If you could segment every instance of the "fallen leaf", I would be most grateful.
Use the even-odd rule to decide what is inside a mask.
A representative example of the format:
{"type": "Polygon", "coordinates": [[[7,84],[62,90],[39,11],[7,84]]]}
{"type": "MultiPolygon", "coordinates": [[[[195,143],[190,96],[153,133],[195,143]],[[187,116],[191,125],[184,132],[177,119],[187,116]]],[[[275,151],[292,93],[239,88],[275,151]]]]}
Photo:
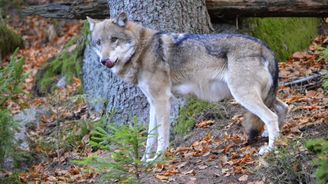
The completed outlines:
{"type": "Polygon", "coordinates": [[[160,180],[165,181],[166,181],[170,178],[168,176],[160,175],[161,174],[156,174],[155,177],[160,180]]]}
{"type": "Polygon", "coordinates": [[[205,165],[200,165],[197,167],[201,170],[203,170],[207,168],[209,166],[205,165]]]}
{"type": "Polygon", "coordinates": [[[214,121],[212,120],[205,120],[207,121],[203,121],[197,124],[196,127],[199,128],[207,128],[213,125],[214,123],[214,121]]]}
{"type": "Polygon", "coordinates": [[[182,174],[187,175],[191,174],[189,175],[195,175],[196,174],[194,170],[192,168],[191,170],[184,172],[182,174]]]}
{"type": "Polygon", "coordinates": [[[308,54],[304,52],[296,52],[292,55],[293,59],[299,60],[303,58],[308,54]]]}
{"type": "Polygon", "coordinates": [[[264,184],[264,182],[262,181],[253,181],[251,182],[246,183],[248,184],[264,184]]]}
{"type": "Polygon", "coordinates": [[[163,164],[159,163],[158,165],[157,163],[153,170],[155,172],[159,172],[163,171],[166,166],[167,165],[163,164]]]}
{"type": "Polygon", "coordinates": [[[238,182],[239,181],[243,182],[248,180],[248,175],[242,175],[242,176],[238,178],[238,182]]]}
{"type": "Polygon", "coordinates": [[[192,149],[189,147],[178,147],[176,150],[176,152],[184,152],[189,151],[192,149]]]}
{"type": "Polygon", "coordinates": [[[180,163],[177,167],[179,169],[180,169],[185,166],[188,162],[184,162],[180,163]]]}
{"type": "Polygon", "coordinates": [[[172,168],[170,169],[163,174],[163,176],[170,176],[174,175],[178,173],[178,170],[176,168],[172,168]]]}

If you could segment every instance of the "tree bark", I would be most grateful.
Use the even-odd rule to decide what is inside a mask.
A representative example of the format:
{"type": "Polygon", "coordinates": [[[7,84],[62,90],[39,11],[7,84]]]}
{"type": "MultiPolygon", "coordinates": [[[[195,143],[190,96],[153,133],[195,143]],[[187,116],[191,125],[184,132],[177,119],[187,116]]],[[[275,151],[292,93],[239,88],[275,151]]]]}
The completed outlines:
{"type": "MultiPolygon", "coordinates": [[[[294,0],[292,1],[286,0],[213,0],[206,0],[206,6],[213,22],[224,19],[229,19],[239,17],[311,17],[328,17],[328,0],[294,0]]],[[[83,1],[60,3],[56,3],[44,5],[31,6],[23,10],[23,15],[38,15],[51,18],[80,19],[84,19],[88,16],[95,18],[108,18],[107,0],[81,0],[83,1]]],[[[179,3],[176,3],[179,8],[179,3]]]]}
{"type": "MultiPolygon", "coordinates": [[[[110,13],[113,17],[124,11],[128,13],[130,20],[137,21],[150,28],[162,31],[182,32],[205,33],[210,33],[212,26],[205,5],[205,0],[132,0],[109,0],[110,13]]],[[[91,101],[97,99],[90,104],[93,109],[99,112],[106,108],[108,110],[113,109],[117,112],[113,118],[113,122],[122,123],[129,122],[135,114],[139,121],[146,123],[148,120],[149,107],[146,99],[139,88],[126,83],[121,80],[100,64],[97,55],[88,47],[85,51],[83,73],[85,92],[91,101]],[[108,101],[107,106],[102,102],[108,101]]],[[[177,117],[179,111],[179,107],[183,104],[183,100],[179,99],[173,99],[171,111],[171,121],[177,117]]]]}

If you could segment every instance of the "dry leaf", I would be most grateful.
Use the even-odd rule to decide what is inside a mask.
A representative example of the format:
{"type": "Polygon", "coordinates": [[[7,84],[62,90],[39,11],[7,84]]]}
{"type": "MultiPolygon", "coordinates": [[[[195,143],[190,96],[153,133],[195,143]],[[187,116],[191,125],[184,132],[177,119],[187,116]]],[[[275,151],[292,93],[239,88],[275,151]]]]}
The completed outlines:
{"type": "Polygon", "coordinates": [[[251,182],[246,183],[248,184],[264,184],[264,182],[262,181],[253,181],[251,182]]]}
{"type": "Polygon", "coordinates": [[[203,121],[197,124],[196,127],[199,128],[207,128],[213,125],[214,123],[214,121],[212,120],[205,120],[207,121],[203,121]]]}
{"type": "Polygon", "coordinates": [[[201,165],[197,166],[200,170],[206,169],[208,166],[206,165],[201,165]]]}
{"type": "Polygon", "coordinates": [[[182,172],[182,174],[187,175],[195,175],[196,174],[194,170],[192,168],[191,170],[184,172],[182,172]]]}
{"type": "Polygon", "coordinates": [[[161,174],[156,174],[155,177],[160,180],[165,181],[166,181],[170,178],[168,176],[160,175],[161,174]]]}
{"type": "Polygon", "coordinates": [[[180,163],[177,167],[179,169],[180,169],[185,166],[188,162],[184,162],[180,163]]]}
{"type": "Polygon", "coordinates": [[[192,149],[189,147],[178,147],[176,150],[176,152],[184,152],[189,151],[192,149]]]}
{"type": "Polygon", "coordinates": [[[176,168],[172,168],[170,169],[163,174],[165,176],[170,176],[174,175],[178,173],[178,169],[177,171],[176,168]]]}
{"type": "Polygon", "coordinates": [[[238,182],[239,181],[243,182],[248,180],[248,175],[242,175],[242,176],[238,178],[238,182]]]}

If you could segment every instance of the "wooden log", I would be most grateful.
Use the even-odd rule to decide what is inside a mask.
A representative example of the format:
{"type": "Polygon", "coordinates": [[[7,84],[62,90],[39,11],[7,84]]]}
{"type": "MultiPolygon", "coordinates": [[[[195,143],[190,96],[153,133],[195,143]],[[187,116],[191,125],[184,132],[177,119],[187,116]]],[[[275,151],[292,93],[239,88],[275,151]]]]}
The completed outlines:
{"type": "MultiPolygon", "coordinates": [[[[212,21],[235,18],[238,17],[328,17],[328,0],[252,0],[206,0],[206,6],[211,17],[212,21]]],[[[23,10],[23,15],[38,15],[51,18],[76,19],[83,19],[87,16],[95,18],[107,18],[109,15],[107,0],[81,0],[75,2],[57,3],[27,7],[27,8],[23,10]]]]}
{"type": "Polygon", "coordinates": [[[211,18],[218,19],[223,19],[241,17],[328,17],[328,0],[271,0],[206,0],[206,5],[211,18]]]}
{"type": "Polygon", "coordinates": [[[22,15],[24,16],[28,16],[35,15],[42,16],[47,18],[68,19],[85,19],[87,15],[88,16],[95,18],[101,19],[110,17],[109,16],[109,12],[107,0],[79,0],[81,1],[76,1],[61,3],[53,3],[49,4],[41,5],[30,6],[22,10],[22,15]]]}

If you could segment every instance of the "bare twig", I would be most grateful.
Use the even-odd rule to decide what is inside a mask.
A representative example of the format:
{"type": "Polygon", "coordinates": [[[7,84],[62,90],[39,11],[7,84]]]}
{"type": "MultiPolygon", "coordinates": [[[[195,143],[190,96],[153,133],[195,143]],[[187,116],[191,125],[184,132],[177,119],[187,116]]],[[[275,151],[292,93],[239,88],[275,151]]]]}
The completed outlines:
{"type": "Polygon", "coordinates": [[[302,86],[308,89],[313,89],[319,86],[322,82],[322,77],[324,77],[327,73],[327,71],[322,71],[317,73],[316,73],[310,76],[305,77],[303,78],[288,82],[281,84],[281,86],[289,87],[296,86],[302,86]]]}

